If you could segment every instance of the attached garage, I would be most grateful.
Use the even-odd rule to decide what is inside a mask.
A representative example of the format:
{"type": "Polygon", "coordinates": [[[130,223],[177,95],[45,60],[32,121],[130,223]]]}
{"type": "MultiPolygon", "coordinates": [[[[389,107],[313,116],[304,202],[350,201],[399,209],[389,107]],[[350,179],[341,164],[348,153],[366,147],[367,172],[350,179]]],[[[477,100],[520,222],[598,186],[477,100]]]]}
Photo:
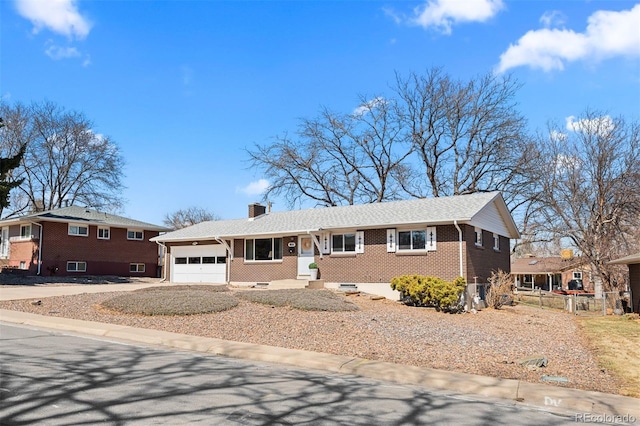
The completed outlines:
{"type": "Polygon", "coordinates": [[[171,248],[171,281],[177,283],[195,283],[199,282],[216,283],[226,284],[227,268],[227,255],[225,247],[220,244],[215,244],[211,245],[181,246],[175,246],[171,248]]]}

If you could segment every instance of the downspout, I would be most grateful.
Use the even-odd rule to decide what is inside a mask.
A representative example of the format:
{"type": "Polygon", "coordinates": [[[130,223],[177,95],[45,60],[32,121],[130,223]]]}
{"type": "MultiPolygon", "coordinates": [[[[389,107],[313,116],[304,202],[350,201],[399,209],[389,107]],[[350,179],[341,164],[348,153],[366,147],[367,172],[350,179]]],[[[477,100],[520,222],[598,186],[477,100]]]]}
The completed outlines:
{"type": "Polygon", "coordinates": [[[459,235],[459,259],[460,277],[464,277],[463,272],[464,272],[463,265],[463,236],[462,231],[457,222],[457,220],[454,220],[454,225],[458,231],[459,235]]]}
{"type": "Polygon", "coordinates": [[[39,236],[38,258],[37,270],[37,274],[39,277],[41,273],[42,253],[42,245],[43,227],[40,223],[30,222],[31,224],[36,225],[40,227],[39,236]]]}
{"type": "Polygon", "coordinates": [[[228,285],[230,282],[230,270],[231,266],[230,261],[234,260],[233,259],[233,252],[231,248],[227,242],[219,237],[215,237],[215,240],[219,243],[225,246],[225,248],[227,251],[229,255],[229,261],[226,265],[226,281],[228,285]]]}
{"type": "Polygon", "coordinates": [[[165,244],[161,242],[157,241],[156,242],[161,248],[162,246],[162,258],[163,266],[162,264],[163,270],[163,279],[159,282],[165,282],[167,279],[167,258],[166,253],[167,255],[167,249],[165,244]]]}

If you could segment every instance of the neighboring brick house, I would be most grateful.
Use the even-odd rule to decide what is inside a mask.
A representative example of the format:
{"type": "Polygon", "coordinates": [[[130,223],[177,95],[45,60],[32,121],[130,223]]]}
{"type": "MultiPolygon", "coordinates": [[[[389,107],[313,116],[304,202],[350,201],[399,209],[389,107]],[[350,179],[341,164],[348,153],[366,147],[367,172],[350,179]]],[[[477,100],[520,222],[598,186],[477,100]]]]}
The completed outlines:
{"type": "Polygon", "coordinates": [[[640,313],[640,253],[636,253],[610,262],[612,264],[624,264],[628,265],[629,271],[629,284],[631,295],[631,305],[633,312],[640,313]]]}
{"type": "Polygon", "coordinates": [[[152,238],[168,248],[169,279],[173,282],[214,282],[241,285],[272,284],[282,280],[299,280],[306,283],[310,278],[309,263],[316,262],[319,268],[319,278],[326,288],[335,288],[345,284],[356,285],[359,290],[394,298],[399,294],[391,292],[389,284],[394,275],[417,274],[437,276],[450,281],[461,275],[471,282],[485,282],[492,272],[499,269],[510,271],[510,238],[519,238],[519,233],[500,193],[492,192],[457,196],[278,212],[267,212],[264,206],[257,204],[249,205],[249,219],[241,219],[205,222],[152,238]]]}
{"type": "Polygon", "coordinates": [[[3,269],[20,270],[29,275],[57,275],[61,276],[82,275],[108,275],[156,277],[159,273],[159,248],[157,244],[148,240],[169,229],[166,228],[78,206],[72,206],[9,219],[0,220],[1,235],[0,242],[0,263],[3,269]]]}
{"type": "Polygon", "coordinates": [[[526,290],[540,289],[545,291],[562,290],[576,290],[570,287],[569,282],[579,280],[582,284],[584,290],[588,292],[595,292],[594,285],[591,281],[590,267],[584,260],[578,257],[569,256],[545,257],[528,256],[523,258],[513,259],[511,266],[511,274],[517,289],[526,290]]]}

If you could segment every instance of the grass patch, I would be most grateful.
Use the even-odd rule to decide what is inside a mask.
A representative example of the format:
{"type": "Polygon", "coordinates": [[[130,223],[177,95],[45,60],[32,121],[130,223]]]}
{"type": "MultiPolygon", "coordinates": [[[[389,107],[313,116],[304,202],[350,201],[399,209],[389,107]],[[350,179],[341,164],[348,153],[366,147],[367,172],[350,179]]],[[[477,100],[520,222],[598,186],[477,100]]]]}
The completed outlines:
{"type": "Polygon", "coordinates": [[[623,383],[621,394],[633,397],[640,398],[640,357],[638,357],[638,348],[640,348],[640,321],[636,315],[627,314],[622,316],[613,316],[585,318],[581,318],[581,325],[589,339],[590,344],[594,350],[601,366],[607,369],[623,383]]]}
{"type": "Polygon", "coordinates": [[[359,309],[357,306],[332,292],[327,290],[313,289],[282,289],[280,290],[252,291],[246,291],[238,292],[237,296],[249,301],[257,303],[275,306],[289,306],[297,309],[309,311],[355,311],[359,309]]]}
{"type": "Polygon", "coordinates": [[[102,307],[122,313],[152,316],[161,315],[191,315],[225,311],[238,305],[238,299],[232,295],[223,293],[228,290],[223,286],[164,286],[162,287],[152,287],[127,293],[105,301],[101,305],[102,307]]]}

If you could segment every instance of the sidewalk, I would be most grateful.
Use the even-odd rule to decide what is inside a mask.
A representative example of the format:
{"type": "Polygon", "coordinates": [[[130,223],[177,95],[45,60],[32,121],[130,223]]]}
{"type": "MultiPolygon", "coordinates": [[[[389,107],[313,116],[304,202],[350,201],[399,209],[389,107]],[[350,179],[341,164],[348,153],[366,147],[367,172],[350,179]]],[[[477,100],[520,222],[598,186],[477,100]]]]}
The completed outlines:
{"type": "MultiPolygon", "coordinates": [[[[623,419],[629,419],[633,423],[640,422],[640,400],[633,398],[615,395],[540,384],[431,369],[315,352],[221,340],[111,324],[52,317],[15,311],[0,310],[0,321],[128,341],[257,361],[284,364],[301,368],[308,368],[362,376],[382,380],[444,390],[456,393],[472,394],[515,401],[514,404],[525,404],[563,415],[580,416],[589,413],[595,414],[590,418],[613,423],[625,423],[623,419]]],[[[126,291],[159,285],[155,284],[143,284],[76,285],[70,286],[30,286],[26,288],[0,288],[0,300],[33,299],[53,296],[110,291],[126,291]]]]}

